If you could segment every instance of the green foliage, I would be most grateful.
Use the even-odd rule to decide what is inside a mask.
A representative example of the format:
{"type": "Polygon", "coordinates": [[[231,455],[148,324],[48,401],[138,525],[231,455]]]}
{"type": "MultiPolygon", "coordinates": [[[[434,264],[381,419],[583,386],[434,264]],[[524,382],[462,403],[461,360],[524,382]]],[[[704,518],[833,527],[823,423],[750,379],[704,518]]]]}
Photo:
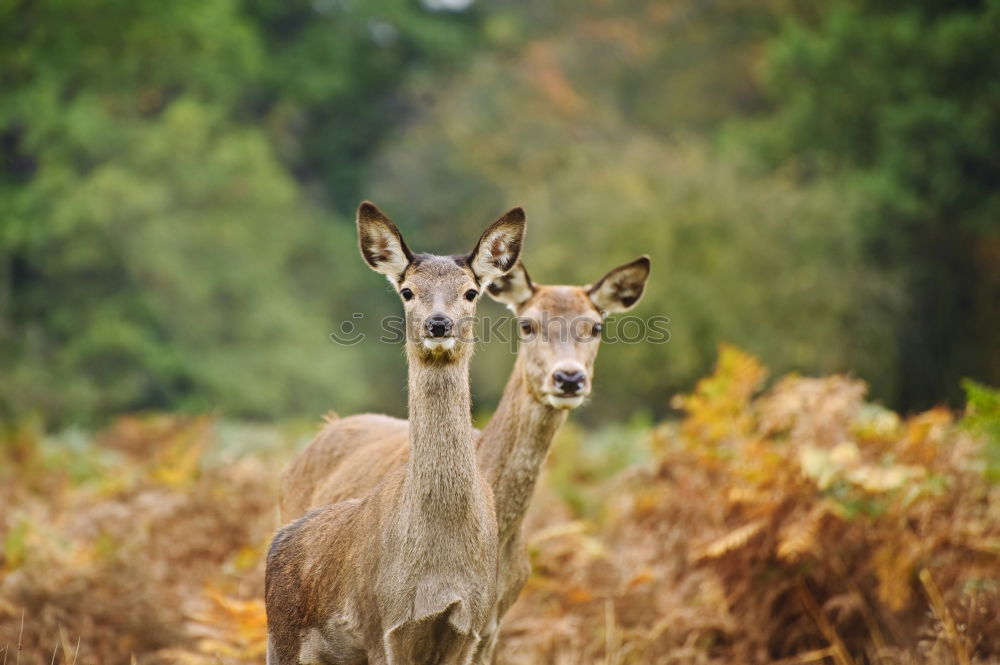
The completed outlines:
{"type": "Polygon", "coordinates": [[[245,9],[259,28],[268,60],[260,96],[267,109],[268,128],[287,163],[308,181],[320,185],[326,199],[342,213],[353,213],[362,184],[363,165],[406,108],[397,91],[408,77],[433,71],[436,76],[443,75],[474,48],[478,30],[477,13],[429,13],[413,0],[367,0],[363,2],[340,2],[336,0],[246,0],[245,9]]]}
{"type": "Polygon", "coordinates": [[[994,1],[944,7],[935,2],[846,4],[833,7],[815,29],[793,22],[770,47],[764,77],[775,100],[775,140],[781,153],[793,153],[805,169],[821,169],[827,166],[853,168],[868,172],[885,211],[916,224],[950,223],[981,229],[995,229],[1000,194],[996,190],[996,138],[1000,125],[995,109],[1000,58],[994,45],[1000,34],[1000,3],[994,1]]]}
{"type": "MultiPolygon", "coordinates": [[[[417,0],[222,0],[218,1],[16,0],[0,5],[0,258],[0,417],[21,421],[33,411],[53,426],[143,408],[221,409],[240,416],[271,418],[373,409],[402,414],[405,365],[396,349],[378,341],[380,317],[400,311],[391,291],[359,261],[349,212],[367,195],[395,214],[412,247],[466,252],[491,214],[525,204],[531,222],[525,260],[539,282],[586,283],[642,251],[653,254],[653,279],[637,316],[669,316],[670,344],[606,344],[589,418],[666,410],[666,397],[707,371],[718,342],[730,339],[760,356],[777,371],[855,371],[872,383],[874,396],[907,409],[950,398],[962,375],[995,384],[998,268],[997,195],[998,3],[835,3],[815,6],[741,0],[660,2],[652,0],[474,3],[463,11],[433,11],[417,0]],[[341,348],[326,336],[360,312],[365,342],[341,348]]],[[[477,409],[495,402],[512,362],[509,341],[484,349],[473,369],[477,409]]]]}
{"type": "Polygon", "coordinates": [[[967,412],[961,423],[975,433],[985,437],[987,442],[986,451],[986,472],[988,477],[995,481],[1000,481],[1000,391],[967,378],[961,383],[967,398],[967,412]]]}
{"type": "Polygon", "coordinates": [[[295,291],[308,284],[314,297],[331,286],[314,275],[353,251],[353,229],[330,223],[304,204],[297,184],[279,164],[262,133],[235,121],[230,107],[253,80],[262,58],[258,42],[233,3],[105,3],[107,7],[54,2],[15,5],[4,25],[15,48],[2,49],[4,77],[11,91],[0,104],[7,167],[0,173],[0,197],[4,308],[0,347],[6,376],[0,390],[0,412],[9,416],[37,410],[51,420],[86,419],[128,409],[169,406],[200,410],[219,407],[233,413],[261,417],[323,411],[333,402],[352,409],[365,400],[364,386],[330,386],[329,375],[359,366],[360,358],[333,353],[322,309],[301,301],[295,291]],[[52,29],[18,34],[19,27],[35,21],[52,29]]]}
{"type": "Polygon", "coordinates": [[[593,520],[599,518],[611,497],[608,481],[629,469],[648,464],[650,460],[649,439],[650,421],[638,415],[630,423],[609,425],[595,430],[586,430],[569,422],[561,428],[552,446],[547,465],[547,479],[549,487],[572,509],[574,518],[593,520]]]}
{"type": "Polygon", "coordinates": [[[958,378],[966,375],[994,380],[998,359],[992,333],[1000,323],[1000,312],[995,294],[998,272],[995,252],[1000,234],[1000,161],[1000,115],[995,111],[1000,100],[1000,55],[995,46],[1000,37],[1000,2],[944,3],[929,1],[912,3],[882,2],[834,3],[814,22],[792,21],[768,46],[762,71],[772,109],[758,126],[757,148],[776,165],[791,163],[801,178],[838,178],[849,188],[866,194],[875,206],[858,220],[863,223],[872,260],[895,267],[906,277],[907,308],[896,324],[900,350],[899,388],[893,400],[905,408],[924,408],[941,399],[943,385],[957,402],[958,378]]]}
{"type": "MultiPolygon", "coordinates": [[[[538,81],[563,75],[547,54],[529,54],[517,69],[484,59],[437,98],[437,103],[379,156],[372,171],[371,196],[391,210],[410,210],[430,240],[455,250],[456,227],[471,241],[485,209],[497,213],[516,203],[525,205],[530,225],[523,259],[534,279],[542,283],[592,283],[613,267],[642,253],[650,253],[654,270],[646,293],[635,313],[645,321],[654,316],[670,317],[668,344],[605,343],[598,361],[595,398],[584,417],[629,412],[637,395],[650,397],[643,406],[664,411],[666,396],[690,384],[710,366],[719,340],[731,340],[765,357],[780,371],[828,372],[853,368],[874,381],[879,395],[893,393],[893,321],[900,307],[893,276],[867,263],[856,219],[867,207],[865,197],[826,181],[802,186],[783,174],[756,176],[738,151],[721,152],[694,138],[664,141],[636,128],[597,100],[576,96],[580,88],[558,86],[553,92],[538,81]],[[591,106],[573,114],[569,123],[552,114],[552,105],[591,106]],[[580,131],[587,131],[587,141],[575,140],[580,131]]],[[[507,344],[477,357],[476,394],[490,404],[497,398],[510,362],[507,344]]],[[[607,325],[610,332],[619,324],[614,316],[607,325]]]]}

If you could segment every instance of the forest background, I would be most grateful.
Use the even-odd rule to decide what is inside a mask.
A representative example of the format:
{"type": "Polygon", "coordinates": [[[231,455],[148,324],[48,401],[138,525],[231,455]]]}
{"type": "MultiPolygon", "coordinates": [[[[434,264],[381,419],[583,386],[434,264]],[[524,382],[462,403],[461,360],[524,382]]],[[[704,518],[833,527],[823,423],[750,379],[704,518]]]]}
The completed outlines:
{"type": "MultiPolygon", "coordinates": [[[[575,413],[555,443],[528,528],[535,573],[505,629],[500,663],[958,663],[1000,660],[1000,405],[1000,250],[1000,0],[832,0],[822,3],[734,0],[0,0],[0,506],[0,646],[6,662],[31,662],[251,663],[263,658],[262,555],[273,532],[276,473],[311,435],[325,411],[405,413],[405,362],[400,345],[380,341],[382,318],[399,314],[398,297],[358,256],[353,213],[365,197],[387,210],[415,250],[467,252],[486,223],[516,204],[528,211],[525,266],[538,282],[584,284],[644,252],[654,272],[632,322],[669,318],[667,343],[615,343],[617,317],[607,325],[591,402],[575,413]],[[356,344],[337,343],[347,323],[366,336],[356,344]]],[[[494,339],[477,350],[472,379],[476,423],[488,420],[514,360],[511,340],[494,339]]],[[[485,299],[478,312],[494,321],[506,311],[485,299]]]]}
{"type": "MultiPolygon", "coordinates": [[[[1000,112],[998,2],[669,2],[401,0],[100,2],[5,1],[0,12],[0,409],[6,419],[40,417],[47,428],[100,424],[115,414],[144,409],[206,411],[261,421],[372,409],[402,414],[405,366],[397,349],[378,342],[380,317],[399,313],[396,301],[358,258],[352,212],[367,197],[392,214],[414,248],[465,252],[482,226],[513,204],[526,207],[530,226],[524,263],[544,283],[587,283],[639,253],[650,253],[655,273],[639,315],[670,317],[670,341],[664,345],[606,345],[599,368],[598,399],[580,416],[589,422],[666,414],[668,397],[708,371],[720,340],[738,344],[780,372],[851,372],[870,383],[873,397],[904,412],[961,402],[960,378],[1000,381],[1000,112]],[[366,341],[344,348],[328,337],[356,312],[366,341]]],[[[495,405],[511,360],[510,343],[488,346],[473,370],[477,408],[495,405]]],[[[486,303],[480,313],[496,318],[503,309],[486,303]]]]}

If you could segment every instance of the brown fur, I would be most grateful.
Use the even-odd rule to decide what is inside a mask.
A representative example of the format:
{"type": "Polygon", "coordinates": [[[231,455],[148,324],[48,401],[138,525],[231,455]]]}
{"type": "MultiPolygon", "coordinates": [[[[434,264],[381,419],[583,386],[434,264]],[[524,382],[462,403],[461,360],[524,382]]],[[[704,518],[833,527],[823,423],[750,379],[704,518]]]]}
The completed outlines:
{"type": "MultiPolygon", "coordinates": [[[[604,311],[625,311],[640,297],[649,271],[646,257],[611,271],[594,286],[534,286],[522,266],[491,284],[490,294],[509,305],[521,317],[538,323],[548,318],[552,335],[547,341],[540,335],[522,342],[512,374],[493,418],[478,438],[478,462],[494,493],[499,539],[497,595],[490,626],[477,653],[477,662],[490,663],[501,618],[517,598],[531,570],[521,533],[521,527],[537,478],[554,435],[566,418],[567,408],[556,408],[546,397],[553,392],[552,369],[570,361],[585,368],[588,390],[599,343],[597,339],[578,342],[559,340],[557,327],[573,320],[600,322],[601,316],[593,295],[602,283],[613,282],[623,297],[632,299],[630,303],[599,300],[604,311]]],[[[327,424],[286,471],[281,484],[280,507],[283,520],[297,517],[313,506],[360,496],[386,476],[407,463],[410,449],[410,429],[408,421],[367,413],[327,424]]]]}
{"type": "MultiPolygon", "coordinates": [[[[476,301],[470,302],[463,295],[472,287],[503,275],[502,265],[513,264],[523,231],[523,213],[516,209],[487,229],[467,262],[422,254],[418,265],[390,220],[368,202],[359,208],[358,223],[362,254],[372,267],[415,295],[404,303],[409,334],[406,342],[412,455],[352,499],[324,505],[281,529],[272,543],[267,562],[265,599],[268,619],[268,665],[315,663],[343,665],[424,664],[455,665],[468,663],[492,624],[497,568],[497,538],[492,491],[478,469],[473,448],[468,373],[472,349],[471,330],[455,330],[464,336],[446,347],[424,330],[427,317],[443,315],[457,322],[474,314],[476,301]]],[[[365,422],[358,418],[346,418],[327,425],[356,435],[365,422]]],[[[323,477],[318,464],[306,473],[315,481],[323,477]]],[[[321,462],[337,465],[340,454],[333,451],[321,462]]]]}

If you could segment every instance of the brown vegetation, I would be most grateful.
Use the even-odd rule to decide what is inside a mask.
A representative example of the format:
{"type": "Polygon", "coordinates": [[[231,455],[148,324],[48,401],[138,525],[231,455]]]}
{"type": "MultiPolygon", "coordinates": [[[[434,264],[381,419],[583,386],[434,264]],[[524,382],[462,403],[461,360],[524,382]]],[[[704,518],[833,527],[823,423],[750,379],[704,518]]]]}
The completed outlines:
{"type": "Polygon", "coordinates": [[[508,623],[507,663],[649,663],[725,662],[940,663],[996,662],[1000,657],[1000,487],[984,480],[982,443],[957,426],[949,412],[937,409],[906,419],[865,401],[862,382],[841,375],[818,379],[789,376],[755,398],[766,372],[754,358],[724,347],[715,375],[701,381],[693,394],[675,400],[687,415],[679,425],[665,424],[652,431],[655,467],[621,476],[598,524],[570,527],[557,516],[536,525],[536,575],[508,623]]]}
{"type": "MultiPolygon", "coordinates": [[[[784,378],[759,395],[766,371],[752,357],[724,348],[716,372],[674,403],[686,413],[682,421],[662,424],[648,434],[652,463],[601,480],[586,472],[557,443],[549,467],[562,469],[543,482],[528,522],[535,573],[506,621],[500,664],[831,663],[986,663],[1000,660],[1000,486],[986,477],[985,441],[941,408],[906,418],[864,401],[865,385],[850,377],[784,378]],[[568,484],[590,496],[590,510],[568,499],[568,484]]],[[[0,455],[0,646],[8,663],[152,663],[260,663],[263,659],[262,553],[276,524],[274,490],[277,473],[291,454],[286,434],[272,433],[269,443],[234,455],[223,423],[165,417],[127,417],[92,439],[67,434],[51,441],[24,427],[5,435],[0,455]]]]}

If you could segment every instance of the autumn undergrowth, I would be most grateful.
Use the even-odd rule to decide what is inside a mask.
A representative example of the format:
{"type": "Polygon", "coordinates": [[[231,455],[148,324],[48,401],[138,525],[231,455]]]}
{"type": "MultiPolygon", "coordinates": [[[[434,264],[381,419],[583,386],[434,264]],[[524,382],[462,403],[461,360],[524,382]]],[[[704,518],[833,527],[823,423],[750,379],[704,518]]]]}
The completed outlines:
{"type": "MultiPolygon", "coordinates": [[[[1000,662],[1000,397],[989,387],[968,382],[969,406],[961,413],[938,409],[905,417],[865,400],[865,383],[848,376],[778,378],[770,382],[762,364],[737,349],[723,346],[715,372],[672,403],[684,417],[655,425],[641,420],[591,431],[569,423],[555,441],[525,529],[535,572],[505,623],[499,665],[645,665],[703,663],[955,664],[1000,662]]],[[[264,660],[263,555],[276,524],[275,491],[279,470],[311,435],[312,427],[276,428],[162,414],[126,416],[99,433],[69,431],[47,436],[29,422],[4,430],[0,450],[0,652],[9,663],[245,664],[264,660]]]]}

